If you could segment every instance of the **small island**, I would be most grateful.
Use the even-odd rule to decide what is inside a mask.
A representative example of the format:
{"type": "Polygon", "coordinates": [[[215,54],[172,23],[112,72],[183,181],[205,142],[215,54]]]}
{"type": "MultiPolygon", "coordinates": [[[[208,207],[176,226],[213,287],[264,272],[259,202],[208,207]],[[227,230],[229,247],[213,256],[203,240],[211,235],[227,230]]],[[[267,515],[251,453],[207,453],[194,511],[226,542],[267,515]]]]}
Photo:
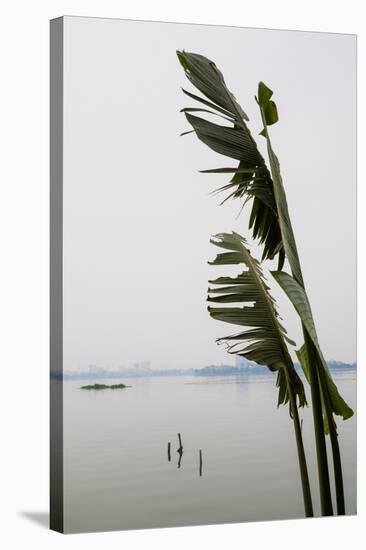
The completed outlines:
{"type": "Polygon", "coordinates": [[[81,386],[80,389],[93,390],[113,389],[123,389],[128,387],[132,387],[121,383],[122,384],[114,384],[110,385],[102,384],[96,384],[81,386]]]}

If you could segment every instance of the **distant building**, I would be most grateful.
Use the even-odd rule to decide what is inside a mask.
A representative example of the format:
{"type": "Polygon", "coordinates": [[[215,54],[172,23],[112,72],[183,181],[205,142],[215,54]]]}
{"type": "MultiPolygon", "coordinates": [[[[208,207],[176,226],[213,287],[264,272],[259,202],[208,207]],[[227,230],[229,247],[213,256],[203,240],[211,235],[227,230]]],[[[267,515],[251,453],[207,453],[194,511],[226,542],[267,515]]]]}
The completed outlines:
{"type": "Polygon", "coordinates": [[[238,368],[243,368],[252,366],[252,363],[249,361],[244,357],[237,355],[235,357],[235,366],[238,368]]]}
{"type": "Polygon", "coordinates": [[[230,375],[234,375],[238,373],[238,368],[232,365],[226,365],[222,364],[218,366],[216,365],[212,365],[199,369],[194,369],[194,374],[201,376],[215,376],[230,375]]]}
{"type": "Polygon", "coordinates": [[[130,375],[141,376],[147,376],[151,374],[152,370],[150,367],[150,362],[148,361],[140,361],[142,362],[137,362],[133,364],[131,368],[127,371],[130,375]]]}

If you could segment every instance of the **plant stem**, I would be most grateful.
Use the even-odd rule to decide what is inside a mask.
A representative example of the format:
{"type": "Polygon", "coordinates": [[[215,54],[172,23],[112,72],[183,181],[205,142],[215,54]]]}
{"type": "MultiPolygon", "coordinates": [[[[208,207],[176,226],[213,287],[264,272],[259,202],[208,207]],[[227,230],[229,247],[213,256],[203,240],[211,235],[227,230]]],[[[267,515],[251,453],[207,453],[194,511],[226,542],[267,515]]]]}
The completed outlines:
{"type": "MultiPolygon", "coordinates": [[[[316,360],[317,356],[314,349],[314,345],[303,323],[302,324],[305,344],[307,351],[309,362],[309,381],[311,392],[316,448],[321,509],[321,515],[326,516],[333,515],[333,510],[330,487],[329,473],[324,428],[322,412],[322,406],[318,374],[318,366],[316,360]]],[[[278,213],[279,213],[279,223],[286,255],[290,266],[292,275],[297,282],[305,289],[299,256],[288,210],[286,194],[282,183],[282,179],[279,170],[279,165],[272,149],[268,132],[265,115],[262,106],[260,106],[262,120],[266,134],[267,144],[267,149],[270,162],[272,178],[274,183],[273,190],[278,213]]]]}
{"type": "Polygon", "coordinates": [[[336,491],[337,513],[339,515],[345,515],[345,504],[344,495],[343,478],[341,460],[340,451],[336,426],[332,412],[329,393],[325,378],[325,374],[323,370],[319,368],[319,378],[328,425],[333,457],[334,478],[336,491]]]}
{"type": "Polygon", "coordinates": [[[309,380],[311,391],[313,415],[317,457],[321,507],[321,512],[323,516],[328,516],[333,515],[333,510],[330,487],[329,473],[325,437],[320,390],[319,381],[316,363],[316,354],[314,353],[312,341],[303,325],[304,338],[308,356],[309,370],[309,380]]]}
{"type": "Polygon", "coordinates": [[[305,452],[303,442],[302,433],[296,401],[296,397],[293,390],[287,368],[284,368],[286,377],[287,389],[289,395],[291,416],[293,420],[296,440],[298,457],[299,463],[302,487],[305,512],[306,517],[313,517],[313,510],[310,486],[309,481],[305,452]]]}

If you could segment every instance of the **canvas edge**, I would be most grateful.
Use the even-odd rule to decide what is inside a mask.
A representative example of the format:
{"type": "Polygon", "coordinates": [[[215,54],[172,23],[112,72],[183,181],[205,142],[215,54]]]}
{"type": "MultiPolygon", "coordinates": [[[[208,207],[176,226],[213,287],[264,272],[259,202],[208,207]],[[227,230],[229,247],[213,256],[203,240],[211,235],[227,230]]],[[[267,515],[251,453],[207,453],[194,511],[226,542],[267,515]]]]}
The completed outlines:
{"type": "Polygon", "coordinates": [[[60,532],[64,532],[63,493],[63,349],[63,51],[64,19],[60,17],[50,21],[50,192],[50,529],[60,532]]]}

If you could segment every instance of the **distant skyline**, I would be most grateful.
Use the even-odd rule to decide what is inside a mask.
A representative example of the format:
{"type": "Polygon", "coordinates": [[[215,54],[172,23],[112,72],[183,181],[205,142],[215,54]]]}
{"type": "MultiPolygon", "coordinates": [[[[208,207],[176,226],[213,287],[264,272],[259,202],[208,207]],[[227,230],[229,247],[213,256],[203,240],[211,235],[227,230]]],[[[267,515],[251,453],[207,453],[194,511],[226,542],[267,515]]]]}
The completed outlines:
{"type": "MultiPolygon", "coordinates": [[[[136,356],[149,358],[151,365],[172,368],[199,368],[208,364],[235,363],[222,346],[215,344],[215,338],[234,332],[236,327],[210,319],[206,307],[207,280],[223,271],[206,264],[216,252],[209,243],[210,236],[219,232],[235,230],[247,237],[248,209],[237,219],[240,204],[230,200],[223,206],[208,193],[229,180],[223,175],[198,174],[198,170],[228,165],[227,159],[208,150],[194,135],[178,136],[189,127],[179,109],[194,104],[181,92],[181,86],[191,89],[175,57],[177,48],[204,54],[216,62],[231,89],[250,118],[249,126],[256,140],[262,125],[254,97],[259,80],[263,80],[274,92],[281,120],[271,130],[272,143],[279,158],[307,287],[324,357],[353,363],[356,358],[356,258],[355,113],[356,39],[351,35],[154,23],[91,19],[65,17],[64,102],[64,291],[64,370],[88,369],[89,362],[102,366],[134,363],[136,356]]],[[[299,321],[291,306],[269,275],[268,281],[291,338],[300,346],[303,342],[299,321]]],[[[261,250],[254,244],[252,253],[259,258],[261,250]]],[[[263,139],[257,140],[265,155],[263,139]]]]}
{"type": "MultiPolygon", "coordinates": [[[[179,375],[180,376],[246,376],[244,375],[276,376],[277,375],[264,366],[258,365],[256,363],[244,360],[243,362],[237,361],[233,364],[208,365],[200,368],[172,369],[174,368],[155,369],[151,368],[127,368],[107,369],[94,366],[88,370],[64,370],[63,373],[55,372],[51,373],[51,378],[67,380],[78,380],[85,379],[89,380],[104,379],[144,378],[167,377],[179,375]]],[[[347,371],[353,371],[357,368],[355,363],[346,363],[334,361],[329,361],[328,367],[331,372],[336,372],[344,374],[347,371]]],[[[301,376],[303,376],[302,370],[299,364],[295,362],[295,367],[301,376]]]]}
{"type": "MultiPolygon", "coordinates": [[[[149,361],[138,362],[138,361],[129,365],[122,365],[110,366],[90,364],[77,369],[65,369],[65,373],[86,372],[92,373],[107,372],[153,372],[177,370],[184,371],[189,371],[195,368],[191,367],[176,369],[170,365],[151,365],[149,361]]],[[[228,356],[228,360],[215,365],[211,364],[202,365],[199,369],[202,369],[210,367],[232,367],[241,368],[245,366],[257,366],[261,369],[265,370],[268,368],[263,365],[257,365],[253,362],[239,356],[231,357],[228,356]]],[[[328,364],[335,365],[355,366],[357,364],[353,362],[345,362],[332,359],[327,361],[328,364]]]]}

